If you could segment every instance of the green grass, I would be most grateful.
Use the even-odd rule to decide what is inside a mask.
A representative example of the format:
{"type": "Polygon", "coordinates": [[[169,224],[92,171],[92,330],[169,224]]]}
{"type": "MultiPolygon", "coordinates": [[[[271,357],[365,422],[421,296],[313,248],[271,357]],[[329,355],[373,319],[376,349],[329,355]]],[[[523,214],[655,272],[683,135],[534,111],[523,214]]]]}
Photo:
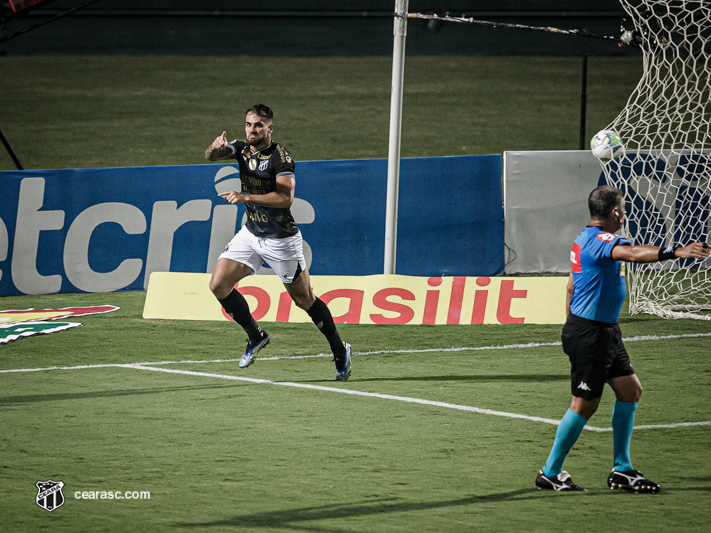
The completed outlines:
{"type": "MultiPolygon", "coordinates": [[[[245,337],[231,323],[152,321],[142,319],[143,292],[3,297],[2,310],[112,304],[122,308],[115,313],[77,318],[85,326],[67,332],[24,339],[0,347],[0,370],[192,360],[205,362],[161,365],[156,368],[329,387],[323,390],[115,366],[0,374],[0,515],[4,531],[409,531],[617,531],[621,528],[707,532],[711,488],[708,425],[636,431],[632,450],[635,466],[663,485],[657,497],[610,492],[604,483],[612,458],[612,434],[585,431],[565,465],[590,493],[570,495],[537,491],[532,483],[553,442],[555,425],[372,396],[381,394],[434,401],[558,420],[569,402],[568,363],[559,346],[450,351],[446,349],[559,342],[560,326],[339,326],[342,336],[354,345],[354,375],[348,383],[334,383],[335,370],[327,357],[290,358],[323,353],[328,346],[311,324],[263,324],[274,339],[259,361],[243,372],[232,362],[208,362],[240,355],[245,337]],[[66,482],[64,506],[50,514],[35,505],[35,482],[52,478],[66,482]],[[150,501],[75,500],[74,491],[151,491],[150,501]],[[341,394],[332,390],[360,391],[371,396],[341,394]]],[[[201,163],[203,150],[224,128],[230,137],[242,136],[242,110],[259,100],[272,106],[277,114],[275,137],[301,160],[387,157],[391,59],[387,58],[271,58],[267,69],[263,59],[240,57],[51,57],[0,57],[0,125],[28,169],[201,163]]],[[[578,149],[580,58],[454,57],[407,57],[401,154],[406,157],[500,153],[506,150],[578,149]]],[[[707,421],[710,400],[707,337],[628,342],[628,350],[645,389],[637,418],[638,426],[707,421]]],[[[587,137],[615,118],[640,76],[640,58],[590,58],[587,137]]],[[[709,333],[709,322],[622,316],[624,336],[709,333]]],[[[613,400],[608,390],[592,426],[608,427],[613,400]]],[[[14,169],[11,158],[0,152],[0,169],[14,169]]]]}
{"type": "MultiPolygon", "coordinates": [[[[325,390],[115,367],[0,373],[0,513],[5,531],[323,531],[335,532],[412,531],[614,531],[622,521],[630,527],[672,531],[708,531],[711,494],[708,425],[636,430],[632,447],[634,465],[663,486],[660,495],[635,495],[611,492],[604,483],[612,460],[612,434],[585,431],[564,465],[590,493],[562,494],[538,491],[532,486],[537,470],[545,460],[555,433],[554,425],[377,397],[340,394],[331,390],[347,390],[429,400],[558,420],[569,402],[568,363],[559,346],[452,351],[445,348],[558,342],[560,326],[339,326],[342,336],[354,344],[354,375],[347,383],[335,383],[333,365],[327,357],[288,358],[295,355],[316,355],[328,350],[324,339],[311,324],[263,324],[274,340],[249,370],[239,370],[235,362],[207,362],[240,355],[244,336],[230,323],[143,320],[141,316],[144,293],[123,293],[4,297],[2,309],[17,309],[112,304],[122,308],[114,313],[78,318],[85,326],[67,332],[23,339],[0,347],[0,369],[192,360],[205,362],[161,365],[156,368],[242,377],[330,388],[325,390]],[[36,480],[64,480],[66,504],[50,514],[34,504],[36,480]],[[151,491],[150,501],[75,500],[74,491],[151,491]]],[[[627,342],[627,348],[645,389],[637,416],[637,426],[708,421],[711,378],[708,368],[708,337],[627,342]]],[[[710,333],[708,322],[622,316],[624,336],[710,333]]],[[[609,427],[613,398],[608,389],[590,426],[609,427]]]]}
{"type": "MultiPolygon", "coordinates": [[[[387,158],[392,58],[383,57],[339,58],[279,58],[148,56],[0,56],[0,125],[26,169],[194,164],[204,162],[204,148],[225,129],[230,138],[243,137],[243,112],[251,104],[262,101],[275,109],[275,139],[287,146],[298,160],[387,158]]],[[[402,128],[402,157],[491,154],[511,150],[567,150],[579,147],[580,103],[582,58],[493,57],[469,56],[437,57],[416,56],[406,58],[402,128]]],[[[587,139],[614,119],[641,76],[641,58],[589,58],[587,139]]],[[[0,170],[15,169],[10,156],[0,149],[0,170]]]]}

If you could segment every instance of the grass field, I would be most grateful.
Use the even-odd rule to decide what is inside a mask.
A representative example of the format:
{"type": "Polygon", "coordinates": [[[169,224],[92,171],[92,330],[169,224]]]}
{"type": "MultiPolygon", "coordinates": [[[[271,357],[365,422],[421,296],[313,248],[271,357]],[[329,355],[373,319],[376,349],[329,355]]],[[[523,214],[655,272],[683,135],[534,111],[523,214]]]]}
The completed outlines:
{"type": "MultiPolygon", "coordinates": [[[[611,410],[614,402],[609,392],[564,466],[590,493],[559,494],[537,491],[532,483],[553,442],[556,425],[569,403],[568,363],[559,345],[560,326],[340,326],[343,337],[354,345],[354,375],[347,383],[337,383],[325,341],[312,325],[264,324],[274,341],[250,369],[239,371],[236,361],[243,349],[244,335],[229,323],[142,320],[143,292],[2,297],[2,310],[112,304],[120,311],[77,319],[84,326],[67,332],[19,340],[0,347],[0,525],[4,531],[314,531],[318,532],[599,531],[638,530],[709,531],[711,489],[708,343],[711,330],[709,322],[622,316],[621,324],[628,341],[627,346],[644,387],[632,448],[634,466],[663,486],[659,496],[612,493],[605,482],[612,460],[611,410]],[[63,480],[66,503],[51,514],[35,505],[36,481],[63,480]],[[150,492],[150,500],[75,499],[76,492],[150,492]]],[[[261,100],[277,112],[275,137],[300,160],[386,157],[391,69],[390,58],[271,58],[267,69],[262,58],[140,56],[54,57],[0,57],[0,125],[28,169],[203,163],[203,149],[225,128],[231,137],[242,136],[242,109],[261,100]]],[[[581,58],[415,57],[406,60],[402,155],[406,157],[498,153],[508,150],[578,149],[581,58]]],[[[640,76],[641,59],[591,57],[588,92],[588,137],[615,118],[640,76]]],[[[0,169],[14,169],[11,159],[2,151],[0,169]]]]}
{"type": "Polygon", "coordinates": [[[354,375],[347,383],[337,383],[325,341],[312,325],[264,324],[274,340],[252,367],[239,371],[236,361],[243,348],[243,335],[230,323],[143,320],[143,292],[3,298],[3,310],[109,304],[120,306],[119,312],[78,318],[83,327],[61,333],[21,339],[0,348],[1,427],[0,442],[0,512],[4,531],[312,531],[327,532],[420,531],[617,531],[622,526],[631,530],[709,531],[711,491],[708,343],[711,332],[708,322],[622,316],[624,337],[651,336],[626,342],[644,389],[631,448],[635,466],[663,486],[660,495],[635,495],[610,491],[604,482],[612,461],[611,409],[614,402],[610,390],[564,466],[589,493],[567,494],[538,491],[532,483],[552,444],[556,425],[569,401],[568,363],[558,344],[560,326],[340,326],[343,337],[354,344],[354,375]],[[66,503],[51,514],[35,505],[36,481],[63,480],[66,503]],[[150,491],[150,500],[75,499],[75,492],[150,491]]]}
{"type": "MultiPolygon", "coordinates": [[[[382,57],[340,58],[285,58],[146,56],[0,56],[0,125],[26,169],[192,164],[204,162],[204,148],[225,129],[230,138],[243,137],[243,110],[259,100],[275,109],[275,139],[290,149],[296,160],[387,158],[392,58],[382,57]]],[[[406,157],[493,154],[509,150],[577,150],[579,141],[582,59],[578,57],[419,57],[406,58],[403,112],[402,155],[406,157]]],[[[587,139],[614,119],[641,76],[641,58],[590,57],[588,81],[587,139]]],[[[4,150],[0,150],[0,170],[16,168],[4,150]]]]}

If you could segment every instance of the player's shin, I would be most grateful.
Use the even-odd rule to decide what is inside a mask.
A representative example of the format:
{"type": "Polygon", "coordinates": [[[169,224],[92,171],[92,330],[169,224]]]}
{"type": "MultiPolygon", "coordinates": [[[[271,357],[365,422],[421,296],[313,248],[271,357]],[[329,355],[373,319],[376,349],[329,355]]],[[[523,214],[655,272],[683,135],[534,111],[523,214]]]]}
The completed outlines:
{"type": "Polygon", "coordinates": [[[637,407],[637,403],[624,402],[618,400],[615,405],[612,417],[614,456],[614,464],[613,468],[618,471],[627,471],[632,469],[630,454],[630,445],[636,411],[637,407]]]}
{"type": "Polygon", "coordinates": [[[263,331],[251,315],[247,301],[234,287],[230,294],[225,298],[219,301],[224,309],[245,331],[251,340],[260,339],[263,331]]]}
{"type": "Polygon", "coordinates": [[[315,302],[307,312],[316,326],[326,338],[329,343],[336,362],[336,367],[340,369],[344,366],[345,348],[336,327],[331,313],[326,304],[317,297],[315,302]]]}
{"type": "Polygon", "coordinates": [[[562,471],[562,466],[569,452],[579,437],[587,421],[587,419],[568,408],[557,429],[554,443],[548,458],[542,470],[544,474],[549,477],[554,477],[562,471]]]}

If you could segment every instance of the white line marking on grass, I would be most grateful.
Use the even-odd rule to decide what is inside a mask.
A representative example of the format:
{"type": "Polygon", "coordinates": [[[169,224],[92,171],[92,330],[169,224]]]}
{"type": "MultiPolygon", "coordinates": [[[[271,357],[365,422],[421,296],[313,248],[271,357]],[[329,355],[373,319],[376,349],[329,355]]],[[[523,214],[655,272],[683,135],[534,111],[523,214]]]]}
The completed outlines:
{"type": "MultiPolygon", "coordinates": [[[[393,350],[387,350],[364,352],[354,352],[354,354],[359,355],[392,354],[415,353],[446,352],[493,350],[521,349],[543,347],[561,346],[562,344],[559,340],[558,342],[538,343],[531,343],[504,345],[497,345],[477,347],[463,347],[441,348],[419,349],[393,350]]],[[[649,341],[686,338],[707,337],[711,337],[711,333],[693,333],[691,334],[686,334],[659,336],[639,336],[624,338],[623,342],[649,341]]]]}
{"type": "Polygon", "coordinates": [[[557,420],[492,410],[444,402],[432,401],[423,399],[368,392],[348,389],[292,382],[286,382],[221,374],[172,369],[148,366],[141,364],[121,365],[123,367],[158,372],[241,381],[253,383],[299,388],[359,396],[393,400],[424,405],[434,406],[510,418],[515,418],[558,425],[559,421],[557,420]]]}
{"type": "MultiPolygon", "coordinates": [[[[124,364],[108,364],[65,366],[58,366],[39,368],[9,369],[0,370],[0,374],[4,373],[49,371],[54,370],[75,370],[99,368],[129,368],[159,372],[225,379],[255,383],[285,386],[360,396],[394,400],[410,403],[433,406],[510,418],[522,419],[554,425],[559,425],[559,420],[531,416],[479,408],[475,407],[399,396],[290,382],[278,382],[262,379],[242,377],[230,375],[161,368],[155,368],[159,366],[177,364],[202,364],[234,362],[239,359],[216,359],[212,360],[192,360],[151,362],[124,364]]],[[[515,349],[560,346],[561,342],[551,342],[475,347],[462,347],[374,351],[366,352],[354,352],[354,355],[403,354],[515,349]]],[[[648,341],[703,337],[711,337],[711,333],[693,333],[689,334],[657,336],[640,336],[624,338],[624,342],[648,341]]],[[[711,421],[635,426],[635,430],[644,429],[660,429],[711,425],[711,421]]],[[[260,361],[333,357],[331,354],[308,355],[264,358],[260,357],[260,361]]],[[[611,432],[612,428],[604,428],[586,425],[584,429],[597,432],[611,432]]]]}
{"type": "MultiPolygon", "coordinates": [[[[495,350],[522,349],[542,347],[562,346],[562,342],[539,343],[531,343],[504,345],[498,345],[475,347],[460,347],[392,350],[382,350],[363,352],[354,351],[353,355],[404,354],[409,354],[443,352],[453,352],[495,350]]],[[[648,341],[703,337],[711,337],[711,333],[695,333],[691,334],[670,335],[662,336],[639,336],[624,338],[624,342],[648,341]]],[[[288,356],[259,357],[259,361],[295,360],[313,358],[333,358],[332,354],[321,353],[312,355],[288,356]]],[[[226,359],[207,361],[177,361],[151,362],[146,364],[158,365],[184,363],[234,362],[240,359],[226,359]]]]}
{"type": "Polygon", "coordinates": [[[462,347],[440,348],[418,349],[387,350],[383,350],[364,352],[354,352],[354,354],[359,355],[395,354],[413,354],[422,353],[445,352],[479,351],[486,350],[505,350],[510,349],[533,348],[547,346],[560,346],[562,342],[554,342],[550,343],[533,343],[510,345],[484,346],[482,347],[462,347]]]}
{"type": "MultiPolygon", "coordinates": [[[[184,375],[241,381],[260,384],[283,386],[367,397],[399,401],[403,402],[458,410],[515,419],[520,419],[559,426],[559,420],[480,408],[452,403],[427,400],[418,398],[399,396],[332,387],[291,382],[282,382],[263,379],[221,374],[163,368],[141,364],[132,364],[128,365],[116,365],[126,368],[184,375]]],[[[674,428],[678,427],[711,425],[711,421],[658,425],[637,426],[633,429],[674,428]]],[[[603,428],[592,426],[584,426],[586,430],[597,432],[611,432],[613,428],[603,428]]]]}
{"type": "MultiPolygon", "coordinates": [[[[634,426],[634,429],[653,429],[674,428],[683,427],[698,426],[711,425],[711,421],[702,421],[700,422],[693,422],[670,424],[650,425],[646,425],[634,426]]],[[[612,430],[612,428],[609,429],[612,430]]]]}
{"type": "Polygon", "coordinates": [[[655,336],[638,336],[626,338],[622,338],[624,342],[647,341],[666,340],[671,339],[690,338],[707,337],[711,337],[711,333],[692,333],[688,334],[673,335],[655,336]]]}
{"type": "MultiPolygon", "coordinates": [[[[484,346],[480,347],[461,347],[391,350],[384,350],[364,352],[353,351],[353,355],[406,354],[441,352],[451,352],[513,349],[560,346],[562,342],[552,342],[548,343],[534,343],[484,346]]],[[[39,368],[0,369],[0,373],[48,371],[49,370],[59,370],[82,369],[129,366],[131,365],[115,363],[109,364],[71,366],[58,366],[39,368]]],[[[686,338],[711,337],[711,333],[693,333],[689,334],[658,336],[639,336],[624,338],[624,342],[664,340],[686,338]]],[[[239,357],[229,359],[161,361],[134,363],[140,365],[200,364],[231,362],[239,361],[239,357]]],[[[259,357],[259,361],[268,361],[316,358],[333,358],[332,354],[319,353],[321,354],[292,356],[259,357]]]]}
{"type": "MultiPolygon", "coordinates": [[[[477,351],[488,350],[526,349],[531,348],[561,346],[562,342],[557,342],[483,346],[479,347],[458,347],[417,349],[383,350],[360,352],[354,351],[353,355],[361,356],[366,355],[393,354],[414,354],[423,353],[477,351]]],[[[639,336],[624,338],[624,342],[649,341],[701,337],[711,337],[711,333],[698,333],[694,334],[669,335],[665,336],[639,336]]],[[[175,364],[194,364],[211,363],[234,362],[240,358],[232,359],[200,360],[169,361],[140,363],[136,364],[162,365],[175,364]]],[[[333,354],[319,353],[321,354],[289,356],[259,357],[260,361],[294,360],[314,358],[332,358],[333,354]]]]}
{"type": "Polygon", "coordinates": [[[128,366],[126,365],[113,363],[115,364],[77,365],[79,366],[58,366],[39,368],[3,369],[5,370],[0,370],[0,373],[33,372],[49,371],[58,370],[76,370],[100,368],[117,367],[128,366]]]}

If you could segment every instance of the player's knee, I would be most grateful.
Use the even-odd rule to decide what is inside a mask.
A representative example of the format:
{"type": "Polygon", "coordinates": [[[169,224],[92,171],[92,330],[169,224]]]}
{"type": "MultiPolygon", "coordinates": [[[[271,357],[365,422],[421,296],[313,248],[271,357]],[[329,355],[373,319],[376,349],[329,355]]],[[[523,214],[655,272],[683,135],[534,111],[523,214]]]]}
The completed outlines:
{"type": "Polygon", "coordinates": [[[570,409],[585,418],[590,419],[595,413],[599,405],[601,397],[598,397],[590,400],[579,397],[573,396],[570,407],[570,409]]]}
{"type": "Polygon", "coordinates": [[[598,403],[587,403],[583,405],[579,405],[575,407],[571,407],[571,411],[572,410],[581,416],[589,420],[595,413],[598,407],[598,403]]]}
{"type": "Polygon", "coordinates": [[[630,393],[633,398],[632,402],[636,404],[639,400],[641,396],[642,392],[642,387],[641,385],[638,381],[635,386],[630,392],[630,393]]]}
{"type": "Polygon", "coordinates": [[[642,389],[641,384],[637,381],[636,383],[630,384],[623,389],[618,391],[617,390],[616,399],[624,402],[637,403],[641,397],[642,389]]]}
{"type": "Polygon", "coordinates": [[[616,399],[624,402],[637,403],[641,397],[642,391],[642,386],[635,374],[630,376],[625,376],[611,380],[610,383],[614,391],[615,391],[616,399]]]}
{"type": "Polygon", "coordinates": [[[225,284],[220,282],[219,280],[211,279],[209,285],[210,290],[217,299],[221,300],[225,298],[229,295],[231,291],[231,287],[226,287],[225,284]]]}
{"type": "Polygon", "coordinates": [[[300,294],[298,295],[292,295],[292,299],[295,305],[304,311],[308,311],[312,306],[315,300],[312,295],[306,294],[302,295],[300,294]]]}

